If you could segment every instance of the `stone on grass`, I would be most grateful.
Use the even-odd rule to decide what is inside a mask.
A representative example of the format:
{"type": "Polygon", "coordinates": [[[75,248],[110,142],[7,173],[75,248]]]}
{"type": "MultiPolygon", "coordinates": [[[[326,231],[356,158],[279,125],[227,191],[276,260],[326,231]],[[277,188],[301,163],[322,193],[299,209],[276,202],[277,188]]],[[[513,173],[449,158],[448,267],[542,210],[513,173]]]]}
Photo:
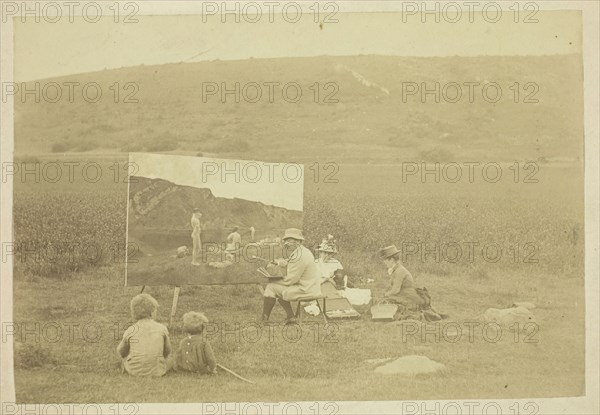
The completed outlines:
{"type": "Polygon", "coordinates": [[[177,248],[176,255],[177,258],[182,258],[188,255],[189,255],[189,249],[186,247],[188,246],[181,246],[177,248]]]}
{"type": "Polygon", "coordinates": [[[535,323],[535,318],[531,311],[524,307],[520,306],[506,309],[501,309],[489,308],[484,314],[484,320],[487,322],[494,322],[503,325],[510,325],[515,323],[524,324],[532,322],[535,323]]]}
{"type": "Polygon", "coordinates": [[[381,364],[389,361],[393,359],[391,358],[379,358],[375,359],[369,359],[365,360],[365,363],[372,365],[379,365],[381,364]]]}
{"type": "Polygon", "coordinates": [[[511,306],[514,307],[523,307],[529,310],[531,310],[536,308],[535,304],[534,304],[530,302],[516,302],[511,306]]]}
{"type": "Polygon", "coordinates": [[[376,373],[387,374],[396,374],[409,375],[428,374],[435,373],[444,370],[445,366],[442,364],[434,361],[425,356],[413,355],[407,355],[409,356],[404,356],[374,369],[376,373]]]}

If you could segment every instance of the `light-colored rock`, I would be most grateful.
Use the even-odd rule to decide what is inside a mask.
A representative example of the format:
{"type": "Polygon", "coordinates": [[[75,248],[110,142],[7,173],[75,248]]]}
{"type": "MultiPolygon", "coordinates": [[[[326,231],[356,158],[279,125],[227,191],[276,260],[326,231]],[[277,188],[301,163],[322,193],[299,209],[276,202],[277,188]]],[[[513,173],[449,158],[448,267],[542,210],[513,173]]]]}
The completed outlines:
{"type": "Polygon", "coordinates": [[[523,324],[532,322],[536,322],[535,317],[531,311],[526,308],[521,306],[522,307],[516,307],[505,309],[501,309],[489,308],[484,314],[484,320],[487,322],[494,322],[503,325],[510,325],[516,323],[523,324]]]}
{"type": "Polygon", "coordinates": [[[211,267],[219,269],[225,268],[230,266],[234,264],[232,263],[234,262],[226,260],[222,262],[210,262],[208,265],[211,267]]]}
{"type": "Polygon", "coordinates": [[[534,304],[530,302],[516,302],[511,306],[516,307],[523,307],[529,310],[535,309],[536,308],[535,304],[534,304]]]}
{"type": "Polygon", "coordinates": [[[188,246],[181,246],[177,248],[176,254],[177,258],[181,258],[187,256],[185,255],[189,255],[189,251],[187,247],[188,246]]]}
{"type": "Polygon", "coordinates": [[[375,373],[388,374],[417,375],[418,374],[429,374],[444,370],[445,366],[443,364],[434,361],[425,356],[413,355],[407,355],[399,358],[386,364],[379,366],[375,369],[375,373]]]}

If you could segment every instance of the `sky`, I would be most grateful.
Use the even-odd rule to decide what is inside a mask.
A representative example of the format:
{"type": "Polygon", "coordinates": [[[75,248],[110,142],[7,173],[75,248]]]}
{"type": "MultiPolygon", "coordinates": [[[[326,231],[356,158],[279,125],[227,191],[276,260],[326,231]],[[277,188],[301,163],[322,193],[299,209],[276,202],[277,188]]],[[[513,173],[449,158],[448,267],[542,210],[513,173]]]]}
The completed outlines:
{"type": "MultiPolygon", "coordinates": [[[[449,12],[441,15],[439,24],[435,22],[435,16],[426,15],[424,24],[420,15],[393,13],[336,13],[333,17],[337,22],[324,22],[322,27],[314,21],[314,14],[303,14],[296,23],[286,22],[276,10],[271,24],[267,9],[256,24],[245,21],[256,17],[242,15],[238,24],[231,15],[224,24],[219,16],[182,15],[136,16],[137,23],[123,24],[123,12],[117,24],[111,16],[104,15],[97,23],[89,23],[77,16],[71,24],[64,15],[57,23],[37,22],[31,17],[24,22],[19,18],[14,18],[14,80],[18,82],[123,67],[220,59],[224,60],[335,55],[454,56],[503,55],[543,55],[581,53],[581,14],[577,11],[538,11],[533,17],[537,23],[523,23],[528,14],[522,11],[518,16],[506,9],[496,23],[487,22],[479,11],[472,13],[472,23],[466,8],[456,23],[447,22],[457,17],[449,12]]],[[[323,10],[319,15],[322,22],[326,14],[323,10]]]]}
{"type": "Polygon", "coordinates": [[[303,211],[303,198],[304,174],[302,165],[256,161],[221,159],[198,157],[154,154],[146,153],[130,153],[128,160],[140,169],[132,175],[149,178],[160,178],[177,184],[210,189],[215,197],[239,198],[299,211],[303,211]]]}

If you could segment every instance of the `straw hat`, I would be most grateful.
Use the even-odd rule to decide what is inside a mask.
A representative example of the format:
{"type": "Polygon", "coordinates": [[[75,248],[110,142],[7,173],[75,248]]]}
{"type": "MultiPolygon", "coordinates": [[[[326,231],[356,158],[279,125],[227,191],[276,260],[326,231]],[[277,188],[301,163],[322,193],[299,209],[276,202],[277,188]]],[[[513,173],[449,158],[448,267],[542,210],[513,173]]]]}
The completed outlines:
{"type": "Polygon", "coordinates": [[[282,239],[284,240],[287,239],[293,239],[301,241],[304,241],[304,237],[302,236],[302,232],[300,229],[294,228],[288,228],[287,230],[286,228],[284,235],[282,239]]]}

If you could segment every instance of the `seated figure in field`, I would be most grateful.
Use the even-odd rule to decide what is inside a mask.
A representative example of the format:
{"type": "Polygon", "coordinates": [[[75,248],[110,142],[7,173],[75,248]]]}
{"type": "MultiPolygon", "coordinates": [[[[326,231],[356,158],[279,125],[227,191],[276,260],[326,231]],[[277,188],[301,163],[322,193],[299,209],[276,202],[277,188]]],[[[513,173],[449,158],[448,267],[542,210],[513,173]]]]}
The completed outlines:
{"type": "Polygon", "coordinates": [[[148,294],[139,294],[132,299],[130,304],[131,316],[136,322],[126,330],[121,341],[117,347],[117,351],[122,360],[122,368],[132,376],[163,376],[172,366],[172,361],[167,359],[171,353],[171,344],[166,326],[155,321],[158,307],[158,302],[148,294]]]}
{"type": "Polygon", "coordinates": [[[379,256],[386,266],[388,270],[388,274],[390,278],[388,288],[383,296],[388,302],[401,305],[410,308],[417,308],[424,304],[423,300],[416,291],[416,286],[415,281],[412,275],[400,262],[400,252],[394,244],[385,248],[379,249],[379,256]]]}
{"type": "Polygon", "coordinates": [[[286,230],[282,239],[287,252],[291,252],[286,262],[286,275],[280,280],[275,280],[267,284],[264,293],[262,321],[268,322],[272,309],[278,300],[286,313],[286,324],[291,324],[295,322],[295,318],[290,301],[295,301],[299,299],[312,297],[320,295],[320,281],[315,260],[311,251],[302,245],[304,238],[300,229],[291,228],[286,230]]]}
{"type": "MultiPolygon", "coordinates": [[[[336,282],[334,278],[337,272],[338,277],[342,271],[343,273],[343,267],[341,263],[335,256],[337,253],[337,247],[333,238],[330,234],[327,238],[323,239],[322,243],[317,248],[317,252],[319,253],[319,257],[316,262],[317,270],[319,275],[322,293],[329,298],[339,298],[340,296],[337,291],[336,282]]],[[[306,311],[312,314],[319,311],[310,305],[306,307],[306,311]]]]}
{"type": "Polygon", "coordinates": [[[410,272],[401,264],[400,257],[401,251],[397,250],[395,244],[381,249],[377,253],[388,269],[389,284],[384,296],[383,301],[389,303],[400,305],[400,318],[412,318],[410,319],[433,321],[442,319],[448,316],[437,312],[431,307],[431,300],[426,289],[419,289],[416,285],[415,280],[410,272]]]}
{"type": "Polygon", "coordinates": [[[330,281],[334,278],[336,271],[343,270],[343,267],[339,260],[335,258],[337,251],[337,247],[331,235],[329,237],[323,240],[321,244],[318,246],[317,251],[319,253],[319,257],[317,261],[317,268],[319,275],[321,284],[330,281]]]}
{"type": "MultiPolygon", "coordinates": [[[[328,305],[327,307],[330,311],[341,310],[348,314],[359,316],[352,306],[352,301],[360,297],[359,301],[363,302],[366,294],[370,300],[370,290],[356,290],[348,289],[349,285],[348,278],[344,273],[344,269],[340,261],[334,257],[338,253],[336,244],[332,235],[328,235],[318,247],[319,257],[316,262],[321,284],[321,292],[328,298],[328,305]]],[[[305,306],[305,311],[310,314],[315,315],[319,315],[319,310],[314,302],[305,306]]]]}
{"type": "Polygon", "coordinates": [[[204,374],[212,374],[216,373],[216,365],[217,365],[212,347],[210,343],[202,334],[208,321],[205,315],[202,313],[192,311],[183,315],[183,328],[186,333],[186,337],[181,340],[176,356],[174,370],[193,372],[204,374]]]}

